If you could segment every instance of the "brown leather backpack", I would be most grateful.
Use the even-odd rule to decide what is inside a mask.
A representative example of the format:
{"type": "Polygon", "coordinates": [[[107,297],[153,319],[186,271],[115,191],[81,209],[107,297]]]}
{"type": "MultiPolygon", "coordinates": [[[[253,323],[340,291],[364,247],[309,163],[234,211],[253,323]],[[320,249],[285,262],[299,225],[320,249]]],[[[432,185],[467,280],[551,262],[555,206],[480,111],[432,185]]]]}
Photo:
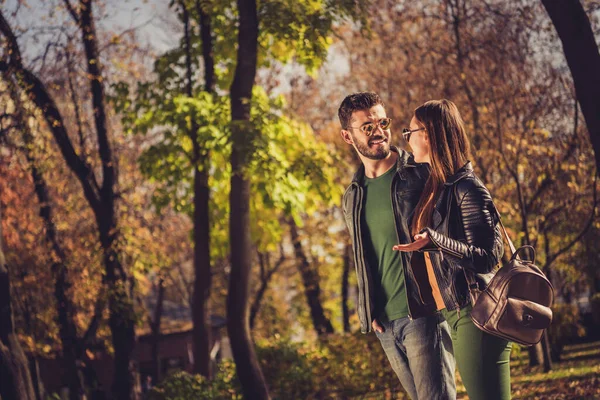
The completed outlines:
{"type": "Polygon", "coordinates": [[[552,313],[551,306],[553,302],[554,294],[553,286],[540,269],[535,264],[535,249],[531,246],[523,246],[516,250],[500,219],[499,223],[509,245],[512,255],[510,260],[504,267],[499,268],[484,290],[480,290],[478,285],[470,274],[465,272],[471,295],[473,307],[471,313],[471,318],[475,325],[485,332],[523,345],[530,346],[537,343],[541,340],[544,330],[549,327],[552,320],[552,313]],[[518,255],[528,248],[532,254],[531,261],[523,259],[518,255]]]}

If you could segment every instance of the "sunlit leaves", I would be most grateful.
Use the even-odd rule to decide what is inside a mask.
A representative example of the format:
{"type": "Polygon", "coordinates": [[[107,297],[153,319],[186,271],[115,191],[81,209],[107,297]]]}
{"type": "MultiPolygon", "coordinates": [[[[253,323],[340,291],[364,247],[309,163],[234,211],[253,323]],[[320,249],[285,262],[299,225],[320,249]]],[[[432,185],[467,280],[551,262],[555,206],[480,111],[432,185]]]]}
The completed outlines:
{"type": "MultiPolygon", "coordinates": [[[[125,110],[126,102],[120,99],[116,102],[123,112],[123,121],[129,131],[151,135],[154,143],[143,152],[139,160],[141,171],[149,179],[156,184],[154,198],[158,209],[170,205],[177,211],[193,215],[193,180],[194,168],[208,168],[211,191],[211,210],[213,230],[214,256],[223,256],[227,246],[226,242],[229,180],[230,131],[228,98],[201,92],[194,99],[181,95],[174,96],[160,103],[151,100],[161,92],[152,92],[152,86],[142,85],[137,94],[148,108],[139,106],[125,110]],[[194,166],[192,126],[197,126],[197,138],[203,152],[210,155],[210,164],[194,166]]],[[[252,103],[250,125],[244,127],[243,134],[248,137],[247,143],[252,149],[252,158],[246,171],[254,188],[252,204],[255,240],[270,248],[281,240],[281,231],[277,217],[277,211],[298,218],[302,212],[313,212],[318,206],[329,205],[342,192],[334,183],[332,165],[333,161],[326,147],[317,141],[310,127],[283,115],[283,98],[270,99],[262,89],[255,88],[252,103]]],[[[122,96],[126,93],[122,88],[116,88],[122,96]]]]}
{"type": "MultiPolygon", "coordinates": [[[[318,69],[327,56],[334,25],[350,18],[361,19],[366,26],[365,11],[369,1],[300,0],[296,1],[278,0],[257,1],[259,22],[259,45],[258,68],[268,67],[274,62],[286,63],[292,60],[305,67],[309,74],[315,74],[318,69]]],[[[202,2],[202,6],[211,17],[212,27],[214,35],[214,49],[218,86],[224,90],[229,89],[236,63],[237,29],[237,8],[233,0],[211,0],[202,2]]],[[[189,2],[194,13],[192,2],[189,2]]],[[[172,73],[172,69],[164,72],[172,73]]]]}

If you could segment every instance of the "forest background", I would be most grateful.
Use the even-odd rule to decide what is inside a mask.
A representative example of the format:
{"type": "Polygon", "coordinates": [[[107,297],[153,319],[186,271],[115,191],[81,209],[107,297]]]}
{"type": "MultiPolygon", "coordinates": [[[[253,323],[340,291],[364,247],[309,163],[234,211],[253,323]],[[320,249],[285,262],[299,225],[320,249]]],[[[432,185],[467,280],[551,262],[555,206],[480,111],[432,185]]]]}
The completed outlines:
{"type": "Polygon", "coordinates": [[[568,342],[600,338],[600,271],[597,167],[600,159],[600,1],[467,0],[375,1],[294,0],[176,0],[170,1],[16,0],[0,2],[0,207],[1,212],[0,303],[0,399],[40,399],[43,383],[40,360],[60,359],[61,385],[68,388],[72,400],[104,394],[116,399],[138,398],[147,374],[155,378],[148,398],[390,398],[402,391],[373,335],[360,335],[354,310],[357,298],[351,248],[340,207],[341,197],[359,163],[352,149],[340,140],[337,108],[346,94],[366,90],[379,92],[393,121],[392,143],[407,149],[399,134],[417,106],[430,99],[451,98],[463,114],[474,149],[474,167],[491,192],[515,243],[535,246],[537,261],[556,289],[555,320],[541,345],[528,349],[515,346],[514,357],[549,374],[568,342]],[[189,332],[191,352],[183,371],[165,376],[160,343],[168,334],[189,332]],[[108,354],[113,375],[107,387],[94,380],[94,361],[108,354]],[[140,337],[149,339],[150,367],[142,374],[135,349],[140,337]]]}

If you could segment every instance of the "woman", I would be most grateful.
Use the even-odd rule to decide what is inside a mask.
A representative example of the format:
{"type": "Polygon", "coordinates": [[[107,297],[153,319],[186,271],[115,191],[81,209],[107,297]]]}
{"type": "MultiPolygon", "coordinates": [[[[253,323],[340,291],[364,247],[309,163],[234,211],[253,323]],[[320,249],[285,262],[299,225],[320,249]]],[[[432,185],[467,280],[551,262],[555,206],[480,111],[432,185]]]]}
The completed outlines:
{"type": "Polygon", "coordinates": [[[497,214],[489,192],[474,173],[470,161],[470,146],[462,118],[455,104],[448,100],[436,100],[427,102],[416,109],[409,128],[402,133],[413,151],[415,162],[430,163],[431,173],[412,218],[409,222],[415,241],[409,244],[393,246],[395,251],[424,251],[427,271],[437,307],[444,315],[451,328],[454,353],[459,371],[470,400],[510,399],[510,342],[483,332],[474,325],[470,318],[472,303],[467,282],[477,282],[480,288],[492,277],[503,252],[503,248],[497,214]]]}

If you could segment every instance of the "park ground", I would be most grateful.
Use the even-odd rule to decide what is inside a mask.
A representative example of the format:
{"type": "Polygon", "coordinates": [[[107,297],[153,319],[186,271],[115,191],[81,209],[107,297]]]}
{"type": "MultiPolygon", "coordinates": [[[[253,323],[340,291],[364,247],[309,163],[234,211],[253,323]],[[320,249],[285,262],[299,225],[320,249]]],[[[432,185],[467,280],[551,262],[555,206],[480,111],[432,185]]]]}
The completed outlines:
{"type": "MultiPolygon", "coordinates": [[[[587,343],[568,345],[565,349],[560,362],[553,363],[553,370],[545,374],[541,366],[529,367],[526,348],[511,361],[512,390],[514,399],[550,399],[554,400],[563,399],[600,399],[600,341],[587,343]]],[[[462,386],[462,399],[467,399],[466,395],[462,386]]]]}
{"type": "MultiPolygon", "coordinates": [[[[529,367],[527,348],[513,348],[513,353],[511,357],[511,370],[512,392],[513,399],[544,400],[600,399],[600,341],[586,343],[567,345],[564,350],[561,362],[554,362],[552,371],[544,374],[542,366],[529,367]]],[[[408,398],[401,394],[393,394],[387,393],[374,396],[359,397],[365,399],[401,399],[408,398]]],[[[467,400],[468,396],[457,373],[457,400],[467,400]]]]}

